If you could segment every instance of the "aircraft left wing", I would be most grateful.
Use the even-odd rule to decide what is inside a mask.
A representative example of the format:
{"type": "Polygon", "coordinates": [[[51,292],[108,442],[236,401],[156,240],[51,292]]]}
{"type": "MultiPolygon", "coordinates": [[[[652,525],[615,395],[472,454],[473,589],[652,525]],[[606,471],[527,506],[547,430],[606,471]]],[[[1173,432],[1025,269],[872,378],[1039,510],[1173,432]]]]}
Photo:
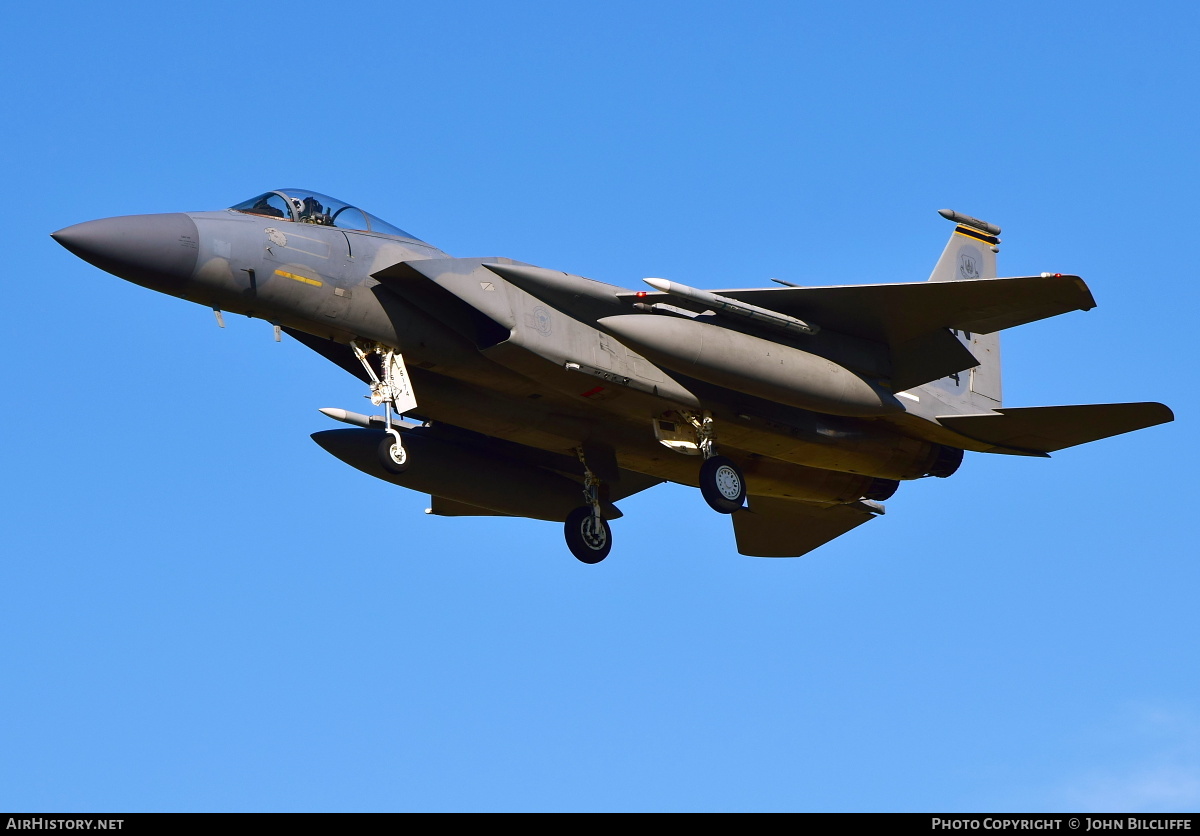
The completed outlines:
{"type": "Polygon", "coordinates": [[[823,507],[795,501],[761,496],[749,496],[749,507],[738,510],[732,516],[738,551],[744,555],[762,557],[799,557],[867,522],[878,514],[862,503],[852,503],[823,507]]]}
{"type": "MultiPolygon", "coordinates": [[[[579,481],[575,457],[536,449],[439,423],[437,430],[451,442],[462,444],[486,455],[528,463],[563,474],[573,481],[579,481]]],[[[304,345],[365,382],[369,380],[351,348],[334,341],[284,326],[283,331],[304,345]]],[[[618,467],[614,457],[606,480],[608,489],[607,502],[615,502],[663,483],[661,479],[618,467]]],[[[432,492],[430,513],[443,516],[508,516],[503,513],[439,496],[432,492]]],[[[386,481],[395,481],[375,465],[373,455],[347,462],[386,481]]],[[[574,497],[576,489],[572,486],[567,493],[574,497]]],[[[601,455],[590,454],[598,461],[604,460],[601,455]]],[[[332,435],[328,434],[327,442],[332,444],[332,435]]],[[[615,517],[621,512],[614,507],[615,517]]]]}

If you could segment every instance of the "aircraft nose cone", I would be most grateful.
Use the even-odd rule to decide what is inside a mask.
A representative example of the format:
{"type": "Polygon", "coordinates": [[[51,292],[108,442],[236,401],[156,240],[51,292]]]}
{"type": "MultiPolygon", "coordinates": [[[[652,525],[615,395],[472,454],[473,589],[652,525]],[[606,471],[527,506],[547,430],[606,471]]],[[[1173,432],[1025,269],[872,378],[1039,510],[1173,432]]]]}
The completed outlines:
{"type": "Polygon", "coordinates": [[[191,277],[198,258],[199,234],[195,222],[185,213],[170,213],[115,217],[85,222],[67,227],[51,234],[52,238],[73,254],[106,271],[135,283],[163,290],[179,287],[191,277]]]}

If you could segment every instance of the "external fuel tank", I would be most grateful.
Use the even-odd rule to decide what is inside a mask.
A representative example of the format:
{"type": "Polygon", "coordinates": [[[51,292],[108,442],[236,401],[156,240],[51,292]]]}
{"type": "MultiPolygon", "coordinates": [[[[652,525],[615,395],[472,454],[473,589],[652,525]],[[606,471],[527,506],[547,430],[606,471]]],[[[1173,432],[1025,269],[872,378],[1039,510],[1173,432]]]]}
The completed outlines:
{"type": "Polygon", "coordinates": [[[876,417],[905,411],[892,393],[826,358],[774,342],[696,320],[651,314],[631,314],[601,318],[597,324],[625,344],[662,366],[710,383],[776,402],[825,414],[856,417],[876,417]]]}

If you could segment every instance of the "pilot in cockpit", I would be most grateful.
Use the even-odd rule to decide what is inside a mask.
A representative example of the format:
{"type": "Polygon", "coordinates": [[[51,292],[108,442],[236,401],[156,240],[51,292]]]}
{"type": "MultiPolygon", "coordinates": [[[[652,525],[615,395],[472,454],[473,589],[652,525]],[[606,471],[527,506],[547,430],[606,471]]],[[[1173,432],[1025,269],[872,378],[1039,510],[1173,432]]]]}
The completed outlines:
{"type": "Polygon", "coordinates": [[[332,225],[332,221],[329,215],[325,213],[322,204],[313,197],[309,196],[301,200],[297,198],[292,199],[293,204],[296,208],[298,218],[302,222],[320,225],[332,225]]]}
{"type": "Polygon", "coordinates": [[[272,191],[249,199],[230,208],[234,211],[290,221],[416,240],[408,233],[337,199],[308,190],[287,189],[272,191]]]}

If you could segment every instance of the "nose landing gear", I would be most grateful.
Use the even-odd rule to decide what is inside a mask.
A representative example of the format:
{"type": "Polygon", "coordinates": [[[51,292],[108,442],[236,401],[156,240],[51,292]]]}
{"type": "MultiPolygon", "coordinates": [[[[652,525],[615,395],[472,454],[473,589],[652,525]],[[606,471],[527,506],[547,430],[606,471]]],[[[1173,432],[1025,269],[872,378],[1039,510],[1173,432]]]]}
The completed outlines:
{"type": "Polygon", "coordinates": [[[400,433],[393,425],[393,411],[399,417],[416,407],[417,403],[402,355],[391,347],[378,343],[365,343],[356,339],[349,344],[370,378],[371,402],[375,405],[385,405],[385,424],[387,435],[381,442],[378,449],[380,463],[384,469],[393,474],[400,474],[407,470],[410,462],[400,433]],[[370,359],[372,355],[379,355],[382,374],[377,373],[370,359]]]}

